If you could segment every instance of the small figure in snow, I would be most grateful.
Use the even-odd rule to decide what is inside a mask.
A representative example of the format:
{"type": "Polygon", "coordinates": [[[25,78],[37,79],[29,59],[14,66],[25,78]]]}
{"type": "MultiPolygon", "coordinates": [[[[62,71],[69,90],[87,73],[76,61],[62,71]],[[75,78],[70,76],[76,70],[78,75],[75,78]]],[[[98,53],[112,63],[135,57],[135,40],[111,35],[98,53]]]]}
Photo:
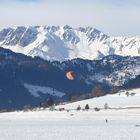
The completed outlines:
{"type": "Polygon", "coordinates": [[[105,120],[107,124],[108,122],[107,118],[106,120],[105,120]]]}

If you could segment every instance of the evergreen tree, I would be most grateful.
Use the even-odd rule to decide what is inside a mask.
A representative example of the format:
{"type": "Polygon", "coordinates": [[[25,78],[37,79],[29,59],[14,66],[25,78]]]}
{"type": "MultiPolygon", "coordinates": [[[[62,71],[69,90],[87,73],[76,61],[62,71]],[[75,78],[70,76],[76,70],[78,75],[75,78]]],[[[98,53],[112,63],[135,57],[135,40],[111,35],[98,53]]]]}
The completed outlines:
{"type": "Polygon", "coordinates": [[[72,96],[70,95],[68,95],[67,101],[70,102],[72,100],[72,96]]]}
{"type": "Polygon", "coordinates": [[[47,105],[48,107],[53,105],[54,103],[53,98],[50,96],[47,101],[47,105]]]}
{"type": "Polygon", "coordinates": [[[87,104],[86,103],[85,110],[89,110],[89,105],[87,104]]]}

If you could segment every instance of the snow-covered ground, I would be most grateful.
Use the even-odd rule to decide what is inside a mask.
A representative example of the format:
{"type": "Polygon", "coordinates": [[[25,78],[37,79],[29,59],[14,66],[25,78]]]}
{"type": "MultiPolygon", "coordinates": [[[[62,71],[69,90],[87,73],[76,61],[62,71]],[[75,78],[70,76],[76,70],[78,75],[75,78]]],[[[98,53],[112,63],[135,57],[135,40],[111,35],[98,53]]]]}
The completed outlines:
{"type": "Polygon", "coordinates": [[[88,105],[89,103],[89,107],[92,109],[94,109],[96,107],[100,108],[104,108],[104,105],[107,104],[108,104],[108,107],[113,108],[119,108],[136,107],[140,107],[140,88],[137,89],[129,90],[128,89],[129,95],[128,97],[126,94],[127,91],[121,91],[116,94],[103,96],[101,97],[94,98],[92,99],[84,100],[72,103],[64,105],[60,105],[56,108],[64,107],[66,109],[76,109],[78,106],[79,104],[83,109],[87,103],[88,105]],[[131,96],[131,93],[135,93],[135,95],[131,96]]]}
{"type": "MultiPolygon", "coordinates": [[[[140,128],[140,109],[138,108],[136,109],[106,109],[108,110],[103,109],[99,111],[90,110],[88,111],[77,111],[73,110],[68,112],[66,111],[51,111],[47,110],[28,112],[24,112],[0,113],[0,140],[140,140],[140,134],[139,136],[140,128]],[[106,118],[109,121],[106,124],[106,118]]],[[[87,102],[90,107],[103,107],[104,103],[108,103],[112,107],[123,107],[140,106],[140,92],[139,94],[140,88],[135,90],[136,95],[127,97],[123,92],[119,93],[115,95],[109,95],[104,97],[96,98],[65,105],[58,106],[57,108],[64,107],[68,109],[75,108],[79,105],[84,106],[87,102]]]]}
{"type": "Polygon", "coordinates": [[[65,111],[61,112],[57,111],[53,112],[48,111],[30,112],[24,112],[6,113],[0,114],[0,139],[3,140],[140,140],[140,136],[139,134],[140,130],[140,126],[138,127],[135,125],[140,125],[140,109],[136,109],[138,110],[124,110],[114,111],[116,110],[108,111],[101,111],[97,112],[93,111],[83,111],[85,112],[79,111],[80,112],[73,111],[67,112],[65,111]],[[105,119],[108,119],[108,123],[105,122],[105,119]]]}

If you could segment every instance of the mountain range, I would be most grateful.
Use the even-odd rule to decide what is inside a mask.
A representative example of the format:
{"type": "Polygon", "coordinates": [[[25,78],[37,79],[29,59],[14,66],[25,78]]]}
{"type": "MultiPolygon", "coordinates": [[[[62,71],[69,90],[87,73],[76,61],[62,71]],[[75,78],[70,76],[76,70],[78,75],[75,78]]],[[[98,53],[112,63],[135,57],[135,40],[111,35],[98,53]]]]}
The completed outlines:
{"type": "Polygon", "coordinates": [[[114,55],[107,56],[100,60],[85,60],[77,58],[78,59],[69,60],[61,62],[57,61],[53,61],[53,62],[41,59],[42,58],[36,57],[32,58],[32,57],[17,53],[11,51],[0,47],[0,109],[19,109],[23,108],[27,104],[35,105],[39,105],[40,103],[45,101],[51,96],[54,100],[59,101],[65,101],[70,97],[68,96],[75,97],[79,97],[83,96],[86,98],[100,96],[110,93],[114,87],[119,87],[119,89],[125,89],[136,87],[134,88],[140,87],[140,57],[132,57],[126,56],[126,57],[114,55]],[[72,70],[73,72],[74,80],[70,80],[66,77],[66,73],[72,70]]]}
{"type": "Polygon", "coordinates": [[[85,27],[73,28],[67,25],[62,27],[58,26],[37,26],[23,27],[7,28],[0,31],[0,109],[20,109],[29,104],[34,106],[38,105],[42,102],[45,102],[50,96],[57,102],[69,100],[69,99],[76,100],[100,96],[107,94],[111,94],[123,89],[140,88],[140,37],[111,37],[96,29],[91,27],[85,27]],[[67,73],[71,71],[73,72],[74,81],[67,78],[67,73]]]}
{"type": "Polygon", "coordinates": [[[1,47],[9,49],[15,52],[21,53],[33,57],[38,56],[46,60],[55,61],[62,61],[69,60],[77,58],[92,60],[98,60],[108,55],[112,55],[114,54],[124,56],[140,56],[140,37],[111,37],[96,29],[91,27],[85,27],[73,28],[67,25],[63,26],[34,26],[24,27],[6,28],[0,31],[0,45],[1,47]]]}

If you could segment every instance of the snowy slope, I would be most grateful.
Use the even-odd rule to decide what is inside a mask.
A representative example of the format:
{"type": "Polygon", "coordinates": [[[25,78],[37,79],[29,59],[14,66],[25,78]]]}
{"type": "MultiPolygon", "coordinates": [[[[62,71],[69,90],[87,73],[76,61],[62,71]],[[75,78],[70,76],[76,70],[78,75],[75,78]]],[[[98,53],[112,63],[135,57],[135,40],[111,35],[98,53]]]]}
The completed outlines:
{"type": "Polygon", "coordinates": [[[90,108],[94,109],[95,107],[104,108],[104,105],[107,103],[109,107],[114,108],[120,108],[135,107],[139,107],[140,109],[140,89],[138,88],[139,89],[128,90],[129,94],[134,93],[136,94],[133,96],[129,95],[128,97],[125,93],[128,91],[121,91],[116,94],[103,96],[101,97],[85,100],[80,101],[64,105],[61,105],[56,108],[58,108],[63,107],[67,109],[76,109],[78,106],[79,104],[83,109],[87,103],[88,105],[89,103],[90,108]]]}
{"type": "Polygon", "coordinates": [[[125,56],[129,55],[132,56],[140,56],[140,37],[110,37],[105,34],[102,32],[94,28],[90,27],[82,28],[84,27],[74,28],[71,27],[67,25],[62,27],[58,26],[40,26],[20,27],[10,28],[4,29],[0,31],[0,46],[4,48],[7,48],[15,52],[24,53],[22,54],[33,56],[39,56],[44,59],[49,60],[56,60],[63,61],[69,59],[79,58],[92,60],[95,59],[100,59],[108,55],[115,54],[125,56]]]}

